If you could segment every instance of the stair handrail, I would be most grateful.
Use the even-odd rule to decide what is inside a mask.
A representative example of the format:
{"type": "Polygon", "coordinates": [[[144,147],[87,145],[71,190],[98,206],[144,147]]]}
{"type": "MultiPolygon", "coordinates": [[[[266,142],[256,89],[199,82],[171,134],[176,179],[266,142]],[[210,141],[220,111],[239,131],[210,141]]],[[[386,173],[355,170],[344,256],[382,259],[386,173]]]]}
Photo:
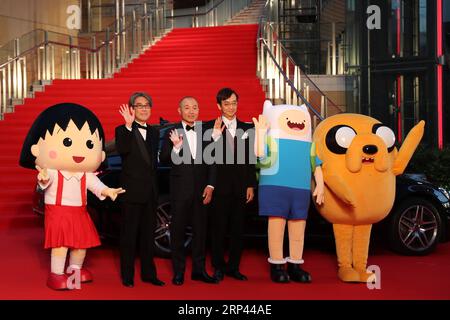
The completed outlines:
{"type": "MultiPolygon", "coordinates": [[[[98,47],[97,49],[93,49],[89,47],[68,44],[56,41],[46,40],[44,40],[33,46],[33,47],[21,52],[20,54],[12,58],[9,58],[9,60],[1,64],[0,65],[0,69],[4,68],[5,67],[15,61],[18,60],[23,57],[27,56],[27,54],[35,50],[40,47],[45,46],[43,45],[54,44],[60,46],[70,47],[71,48],[75,48],[92,52],[97,52],[102,48],[98,47]]],[[[43,31],[44,33],[51,34],[58,34],[74,38],[81,38],[83,37],[70,36],[66,34],[49,31],[47,31],[43,29],[36,29],[32,31],[43,31]]]]}
{"type": "Polygon", "coordinates": [[[165,17],[166,1],[160,1],[158,7],[148,9],[146,3],[143,4],[144,14],[137,18],[135,9],[130,16],[123,15],[117,29],[112,32],[108,27],[105,31],[105,37],[97,44],[98,33],[88,37],[77,37],[40,29],[33,30],[23,36],[29,35],[34,32],[43,32],[43,40],[24,51],[19,50],[20,38],[13,39],[14,56],[8,56],[8,60],[0,65],[0,119],[2,119],[5,112],[12,111],[14,103],[20,103],[27,96],[30,84],[39,81],[51,81],[59,77],[63,79],[99,79],[111,77],[113,73],[129,62],[134,57],[153,44],[155,39],[163,35],[172,28],[167,26],[165,17]],[[55,55],[55,48],[64,49],[61,53],[60,75],[56,78],[55,55]],[[67,36],[68,43],[51,40],[51,36],[67,36]],[[80,40],[91,42],[90,47],[79,45],[80,40]],[[85,53],[85,57],[82,57],[81,52],[85,53]],[[30,79],[29,73],[34,78],[30,79]]]}
{"type": "MultiPolygon", "coordinates": [[[[187,14],[173,15],[166,17],[170,19],[181,17],[198,16],[205,15],[209,14],[212,10],[216,9],[221,4],[227,0],[220,0],[220,1],[214,4],[214,2],[213,1],[213,6],[207,10],[203,12],[199,13],[196,11],[195,13],[187,14]]],[[[198,8],[197,6],[196,8],[198,8]]]]}
{"type": "MultiPolygon", "coordinates": [[[[49,35],[58,35],[66,37],[69,39],[79,39],[88,40],[100,33],[104,33],[111,32],[111,26],[116,24],[116,20],[103,31],[93,32],[94,35],[89,37],[75,36],[54,31],[50,31],[40,28],[35,29],[21,36],[19,39],[32,33],[35,33],[40,31],[49,35]]],[[[107,45],[106,41],[102,41],[102,44],[93,48],[83,46],[71,45],[65,44],[57,41],[53,41],[47,40],[40,43],[12,58],[9,58],[9,61],[16,59],[23,55],[24,52],[34,49],[45,44],[56,44],[65,46],[69,46],[74,48],[78,48],[93,52],[97,52],[103,47],[107,45]]],[[[117,37],[122,33],[129,30],[134,26],[130,23],[128,26],[122,27],[119,31],[115,31],[112,38],[109,38],[110,41],[117,37]]],[[[151,13],[156,11],[156,9],[150,9],[147,13],[139,17],[140,19],[149,18],[151,13]]],[[[16,39],[10,41],[6,44],[0,47],[0,52],[8,43],[13,43],[18,40],[16,39]]],[[[7,64],[8,62],[1,64],[0,67],[1,67],[7,64]]]]}
{"type": "MultiPolygon", "coordinates": [[[[259,26],[258,31],[257,43],[258,47],[258,57],[262,51],[264,54],[262,47],[266,48],[266,52],[271,59],[271,61],[279,72],[275,79],[275,86],[277,86],[277,82],[280,82],[280,76],[282,78],[295,94],[307,107],[318,119],[323,120],[323,117],[315,109],[297,88],[283,69],[284,68],[280,65],[276,56],[278,53],[274,54],[271,49],[272,45],[268,44],[265,38],[261,36],[260,31],[261,28],[259,26]]],[[[269,80],[269,99],[279,99],[279,96],[272,96],[272,92],[271,87],[272,79],[263,79],[265,80],[269,80]]],[[[286,98],[286,103],[291,104],[298,104],[286,98]]],[[[260,78],[261,78],[264,71],[258,70],[260,78]]],[[[262,61],[259,61],[258,65],[262,66],[262,61]]]]}
{"type": "Polygon", "coordinates": [[[334,108],[333,113],[339,113],[343,111],[330,99],[326,95],[315,83],[295,62],[281,42],[276,31],[273,27],[274,22],[269,18],[273,16],[273,20],[277,20],[277,12],[268,7],[273,5],[272,1],[268,0],[265,6],[264,12],[259,19],[257,35],[257,75],[262,80],[266,90],[268,98],[272,100],[280,100],[289,104],[296,104],[300,102],[304,103],[313,114],[314,122],[314,126],[321,120],[327,117],[329,113],[329,107],[334,108]],[[310,98],[310,88],[319,93],[320,101],[312,102],[310,98]],[[320,106],[320,112],[315,108],[312,104],[320,106]],[[303,80],[307,78],[307,82],[303,80]]]}
{"type": "MultiPolygon", "coordinates": [[[[318,92],[322,95],[327,99],[328,103],[332,103],[330,104],[341,112],[343,112],[344,111],[329,98],[327,96],[317,85],[308,75],[307,73],[303,71],[301,67],[300,68],[300,69],[302,76],[305,76],[318,92]]],[[[297,64],[296,63],[292,57],[288,52],[286,48],[280,40],[279,44],[281,47],[282,52],[293,65],[297,64]]],[[[269,24],[269,27],[273,30],[271,31],[276,32],[271,24],[269,24]]]]}
{"type": "MultiPolygon", "coordinates": [[[[199,13],[198,6],[192,9],[196,10],[192,13],[180,14],[167,16],[168,19],[174,20],[178,18],[192,17],[192,27],[200,27],[198,17],[202,16],[206,16],[205,21],[205,26],[216,26],[220,25],[218,16],[219,14],[219,7],[224,3],[225,8],[222,13],[229,21],[233,16],[233,10],[241,10],[244,8],[249,6],[254,0],[211,0],[205,5],[205,9],[199,13]]],[[[224,22],[228,21],[225,18],[224,22]]]]}

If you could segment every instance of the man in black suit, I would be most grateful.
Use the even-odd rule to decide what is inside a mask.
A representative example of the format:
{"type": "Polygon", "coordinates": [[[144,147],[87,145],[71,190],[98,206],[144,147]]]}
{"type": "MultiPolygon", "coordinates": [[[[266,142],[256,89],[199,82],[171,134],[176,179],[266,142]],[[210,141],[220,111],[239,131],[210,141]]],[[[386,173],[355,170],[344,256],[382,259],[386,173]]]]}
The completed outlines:
{"type": "Polygon", "coordinates": [[[254,132],[253,124],[244,123],[236,118],[238,100],[239,96],[235,91],[229,88],[222,88],[217,94],[216,98],[218,107],[222,114],[218,119],[210,121],[205,125],[207,129],[213,128],[212,139],[216,142],[219,152],[216,148],[215,160],[217,169],[217,178],[215,188],[215,195],[210,216],[212,264],[215,270],[214,277],[219,281],[223,280],[225,274],[238,280],[247,280],[246,276],[240,272],[239,266],[243,249],[243,234],[246,204],[253,200],[256,183],[255,159],[253,150],[254,132]],[[224,262],[225,240],[229,225],[230,237],[228,263],[224,262]]]}
{"type": "Polygon", "coordinates": [[[165,285],[157,278],[156,269],[153,258],[154,246],[154,233],[156,222],[156,210],[158,195],[156,176],[157,161],[159,141],[159,131],[146,123],[151,114],[152,100],[150,96],[145,93],[137,92],[130,97],[129,105],[121,105],[120,112],[124,119],[125,123],[115,129],[116,148],[122,159],[121,185],[127,186],[127,193],[122,196],[122,220],[120,238],[120,256],[122,284],[127,287],[134,287],[134,268],[137,241],[139,241],[141,264],[141,280],[159,286],[165,285]]]}
{"type": "Polygon", "coordinates": [[[184,246],[186,225],[191,224],[193,233],[192,244],[192,268],[191,279],[208,283],[218,283],[215,279],[207,274],[205,267],[205,255],[207,216],[207,205],[211,202],[215,181],[215,165],[208,165],[204,156],[204,151],[210,142],[203,141],[203,132],[201,123],[196,123],[199,112],[198,103],[194,97],[184,97],[180,102],[178,110],[183,120],[176,124],[173,130],[166,134],[160,156],[161,163],[171,166],[170,179],[170,193],[172,220],[170,227],[171,239],[172,260],[174,275],[172,282],[176,285],[183,285],[186,255],[184,246]]]}

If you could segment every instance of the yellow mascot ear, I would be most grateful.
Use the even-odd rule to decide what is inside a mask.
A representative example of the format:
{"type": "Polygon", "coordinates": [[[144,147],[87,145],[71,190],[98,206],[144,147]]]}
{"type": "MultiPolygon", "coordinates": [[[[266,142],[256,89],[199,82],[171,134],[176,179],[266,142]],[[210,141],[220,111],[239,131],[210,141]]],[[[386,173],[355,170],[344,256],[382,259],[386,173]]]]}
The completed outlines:
{"type": "Polygon", "coordinates": [[[102,152],[102,158],[101,162],[103,162],[105,160],[106,156],[105,152],[103,150],[102,152]]]}
{"type": "Polygon", "coordinates": [[[31,152],[33,156],[37,158],[39,155],[39,148],[37,144],[35,144],[31,146],[31,152]]]}

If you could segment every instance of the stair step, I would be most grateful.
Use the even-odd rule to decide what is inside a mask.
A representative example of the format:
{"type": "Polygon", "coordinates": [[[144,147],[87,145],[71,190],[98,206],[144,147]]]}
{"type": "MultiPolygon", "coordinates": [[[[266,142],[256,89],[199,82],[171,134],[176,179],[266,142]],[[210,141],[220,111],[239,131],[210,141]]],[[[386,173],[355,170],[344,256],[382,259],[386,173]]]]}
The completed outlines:
{"type": "Polygon", "coordinates": [[[4,215],[0,215],[0,230],[6,230],[11,229],[18,230],[24,228],[34,228],[39,227],[43,228],[44,218],[35,214],[32,210],[31,206],[28,208],[21,208],[18,212],[14,212],[8,213],[4,215]]]}
{"type": "MultiPolygon", "coordinates": [[[[117,93],[119,92],[124,93],[136,86],[127,82],[112,84],[77,85],[77,94],[81,95],[90,92],[101,94],[117,93]],[[97,89],[103,89],[100,93],[97,89]]],[[[57,87],[48,87],[45,92],[38,93],[37,97],[48,94],[61,93],[73,93],[74,85],[66,84],[62,84],[57,87]]],[[[151,90],[156,90],[160,91],[166,89],[167,91],[167,85],[159,83],[149,84],[144,83],[139,87],[151,90]]],[[[250,82],[246,81],[234,82],[235,86],[238,87],[245,86],[246,88],[250,87],[256,89],[260,89],[259,83],[256,79],[250,82]]],[[[178,89],[183,90],[198,89],[198,85],[194,83],[187,83],[179,82],[174,84],[178,89]]],[[[216,89],[221,83],[208,83],[203,85],[201,89],[216,89]]],[[[121,79],[117,79],[118,82],[121,79]]]]}
{"type": "MultiPolygon", "coordinates": [[[[200,106],[200,120],[211,120],[219,115],[214,98],[218,90],[223,87],[232,87],[240,94],[239,107],[239,117],[244,121],[249,121],[261,111],[265,96],[256,73],[256,51],[255,40],[258,26],[254,23],[245,25],[175,29],[109,79],[89,80],[55,80],[44,87],[38,87],[33,98],[26,99],[15,107],[14,113],[5,114],[5,120],[0,122],[0,189],[0,228],[36,226],[44,221],[32,212],[32,202],[36,180],[36,171],[19,167],[18,162],[23,142],[28,131],[35,118],[48,106],[65,101],[69,101],[82,104],[90,108],[97,114],[104,128],[107,142],[114,138],[114,128],[124,122],[118,112],[118,106],[123,103],[127,103],[130,93],[137,91],[145,91],[150,93],[154,101],[154,106],[149,123],[158,123],[160,117],[172,121],[179,121],[180,117],[177,111],[178,100],[185,95],[192,95],[198,98],[200,106]]],[[[259,13],[242,10],[240,14],[240,22],[246,22],[250,19],[257,20],[259,13]]],[[[246,10],[253,10],[253,5],[246,10]]]]}
{"type": "Polygon", "coordinates": [[[5,216],[6,214],[11,212],[12,211],[23,208],[29,208],[32,206],[32,202],[30,198],[29,200],[22,200],[10,201],[2,203],[0,203],[0,218],[5,216]]]}

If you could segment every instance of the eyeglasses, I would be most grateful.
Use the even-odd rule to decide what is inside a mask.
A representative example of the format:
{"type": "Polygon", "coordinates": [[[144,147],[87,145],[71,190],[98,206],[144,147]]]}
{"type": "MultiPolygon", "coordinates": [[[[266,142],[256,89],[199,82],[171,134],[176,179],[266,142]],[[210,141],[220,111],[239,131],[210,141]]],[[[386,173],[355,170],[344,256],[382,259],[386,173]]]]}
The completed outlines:
{"type": "Polygon", "coordinates": [[[150,109],[152,107],[148,104],[138,104],[133,106],[135,107],[133,108],[140,110],[146,109],[150,109]]]}

